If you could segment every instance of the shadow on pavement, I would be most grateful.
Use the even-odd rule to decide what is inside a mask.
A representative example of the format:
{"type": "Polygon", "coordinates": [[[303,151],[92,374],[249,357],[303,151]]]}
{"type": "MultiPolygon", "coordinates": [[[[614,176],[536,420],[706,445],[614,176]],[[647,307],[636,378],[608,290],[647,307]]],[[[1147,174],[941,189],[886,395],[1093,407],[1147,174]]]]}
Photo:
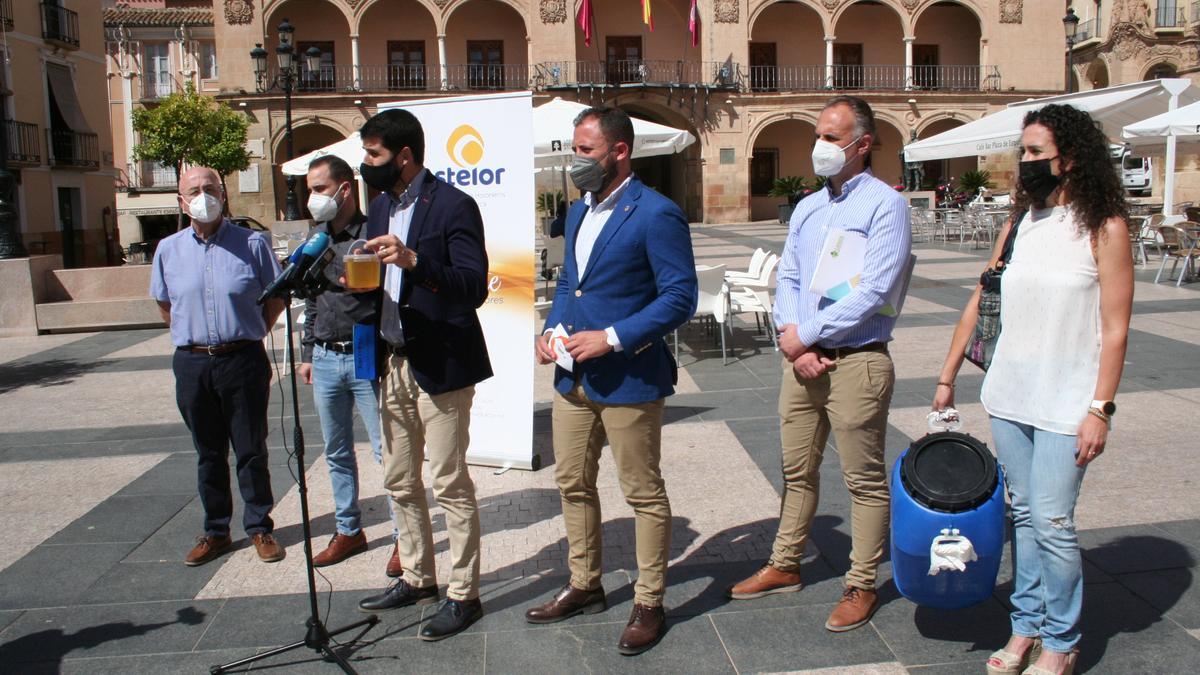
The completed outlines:
{"type": "Polygon", "coordinates": [[[16,663],[37,663],[39,671],[58,672],[64,656],[76,650],[90,649],[106,643],[144,635],[158,629],[177,624],[198,625],[204,622],[205,613],[189,606],[176,611],[177,620],[157,623],[136,624],[128,621],[112,622],[82,628],[71,634],[57,628],[35,632],[0,645],[0,664],[4,664],[6,668],[16,663]]]}

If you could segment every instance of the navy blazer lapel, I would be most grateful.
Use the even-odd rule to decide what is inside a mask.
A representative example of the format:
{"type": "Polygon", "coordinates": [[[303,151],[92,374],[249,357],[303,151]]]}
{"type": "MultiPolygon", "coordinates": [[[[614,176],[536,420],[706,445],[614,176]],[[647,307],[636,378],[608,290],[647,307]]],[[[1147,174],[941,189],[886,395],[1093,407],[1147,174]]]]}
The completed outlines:
{"type": "Polygon", "coordinates": [[[407,237],[404,243],[406,247],[413,249],[420,236],[427,215],[432,208],[435,190],[437,185],[437,180],[433,173],[427,171],[424,182],[413,206],[413,213],[407,237]]]}
{"type": "Polygon", "coordinates": [[[642,184],[637,177],[633,176],[623,195],[614,207],[613,211],[595,242],[588,260],[583,276],[580,280],[580,285],[594,270],[597,262],[604,249],[615,234],[631,215],[636,208],[636,201],[641,197],[642,184]]]}

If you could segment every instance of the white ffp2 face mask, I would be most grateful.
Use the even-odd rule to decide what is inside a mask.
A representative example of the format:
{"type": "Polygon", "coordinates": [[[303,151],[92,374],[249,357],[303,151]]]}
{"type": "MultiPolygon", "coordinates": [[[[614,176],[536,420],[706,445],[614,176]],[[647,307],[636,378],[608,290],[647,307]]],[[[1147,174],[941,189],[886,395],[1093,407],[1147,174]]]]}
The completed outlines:
{"type": "MultiPolygon", "coordinates": [[[[313,218],[317,222],[328,222],[334,219],[341,206],[337,201],[335,196],[325,195],[317,193],[312,193],[309,198],[307,204],[308,209],[313,218]]],[[[335,195],[340,191],[341,185],[334,194],[335,195]]]]}
{"type": "Polygon", "coordinates": [[[844,147],[840,147],[833,143],[822,139],[816,140],[812,152],[812,161],[815,174],[820,176],[829,177],[837,175],[845,167],[845,151],[859,141],[861,137],[854,139],[844,147]]]}
{"type": "Polygon", "coordinates": [[[191,200],[188,205],[188,210],[189,214],[193,220],[202,224],[206,224],[214,222],[221,217],[222,208],[222,204],[221,200],[214,196],[203,192],[191,200]]]}

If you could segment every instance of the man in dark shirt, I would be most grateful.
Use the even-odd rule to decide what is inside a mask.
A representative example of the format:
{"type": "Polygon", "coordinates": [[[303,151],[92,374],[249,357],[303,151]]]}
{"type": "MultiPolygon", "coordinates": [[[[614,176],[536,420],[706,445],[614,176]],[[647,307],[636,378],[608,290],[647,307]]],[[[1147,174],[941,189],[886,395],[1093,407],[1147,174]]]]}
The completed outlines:
{"type": "MultiPolygon", "coordinates": [[[[314,402],[320,419],[335,506],[336,532],[325,550],[313,557],[317,567],[335,564],[367,549],[367,540],[361,528],[361,511],[358,504],[359,486],[353,429],[353,407],[358,406],[377,463],[381,458],[380,429],[377,380],[356,379],[353,336],[355,323],[372,325],[371,336],[376,332],[379,289],[355,294],[348,292],[336,282],[344,273],[342,259],[353,243],[365,235],[365,218],[357,206],[353,171],[345,161],[334,155],[326,155],[313,161],[308,169],[309,210],[318,224],[316,230],[329,233],[335,255],[325,270],[329,285],[326,291],[306,301],[302,357],[298,372],[305,383],[313,385],[314,402]]],[[[387,572],[393,578],[403,572],[394,548],[387,572]]]]}

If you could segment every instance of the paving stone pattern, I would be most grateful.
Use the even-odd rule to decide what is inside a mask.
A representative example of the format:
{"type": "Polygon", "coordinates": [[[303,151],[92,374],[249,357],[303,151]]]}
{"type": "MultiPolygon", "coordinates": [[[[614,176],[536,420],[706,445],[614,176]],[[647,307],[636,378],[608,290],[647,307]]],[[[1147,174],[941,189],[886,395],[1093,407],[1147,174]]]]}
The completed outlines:
{"type": "MultiPolygon", "coordinates": [[[[804,591],[743,602],[727,601],[724,589],[757,569],[770,554],[781,486],[776,406],[782,362],[749,314],[733,318],[727,365],[714,332],[697,322],[680,330],[680,384],[665,413],[663,468],[673,512],[667,634],[660,646],[637,658],[620,657],[614,646],[632,607],[636,567],[632,510],[625,504],[607,448],[600,469],[607,611],[547,627],[525,624],[522,613],[565,584],[567,550],[550,446],[551,368],[535,369],[535,449],[546,467],[534,473],[473,467],[482,521],[483,620],[461,635],[436,645],[416,639],[433,606],[386,613],[377,627],[337,638],[358,672],[534,673],[643,671],[691,673],[799,672],[876,674],[982,672],[984,659],[1007,638],[1011,567],[1007,550],[994,596],[973,608],[948,612],[919,607],[897,595],[889,562],[880,569],[882,606],[868,627],[832,635],[821,627],[839,597],[848,563],[850,505],[832,440],[823,465],[821,503],[803,564],[804,591]]],[[[272,390],[270,449],[277,538],[289,549],[283,563],[263,565],[245,540],[213,564],[191,569],[181,563],[201,525],[192,444],[174,406],[169,337],[162,329],[0,339],[0,526],[9,534],[0,556],[0,673],[192,673],[301,639],[308,610],[288,388],[272,390]]],[[[1129,353],[1109,452],[1088,471],[1076,516],[1086,564],[1081,673],[1185,673],[1200,665],[1200,595],[1192,585],[1200,550],[1200,502],[1193,471],[1200,393],[1200,284],[1153,284],[1153,265],[1138,269],[1129,353]]],[[[917,245],[919,262],[892,348],[898,376],[888,435],[888,465],[926,428],[924,420],[951,331],[983,263],[983,252],[953,243],[917,245]]],[[[331,628],[359,620],[356,601],[384,586],[392,533],[379,469],[364,442],[358,444],[367,553],[319,571],[319,608],[331,628]]],[[[744,267],[754,247],[782,250],[786,230],[776,223],[693,227],[697,263],[744,267]]],[[[314,546],[319,551],[333,531],[332,498],[311,394],[303,390],[300,402],[314,546]]],[[[964,369],[957,395],[970,432],[991,443],[977,391],[982,375],[964,369]]],[[[254,665],[300,673],[337,672],[310,651],[300,650],[254,665]]],[[[445,584],[448,555],[444,514],[432,508],[439,580],[445,584]]],[[[271,345],[282,364],[283,335],[277,330],[271,345]]]]}

